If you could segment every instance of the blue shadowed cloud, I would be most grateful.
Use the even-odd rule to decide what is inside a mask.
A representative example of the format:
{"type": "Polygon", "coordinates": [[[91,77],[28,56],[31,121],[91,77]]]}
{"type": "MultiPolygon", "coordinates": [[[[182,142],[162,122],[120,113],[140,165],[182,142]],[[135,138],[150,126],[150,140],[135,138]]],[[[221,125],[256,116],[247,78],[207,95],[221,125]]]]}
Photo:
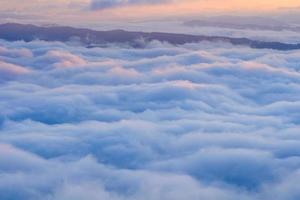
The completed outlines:
{"type": "Polygon", "coordinates": [[[299,200],[300,194],[297,184],[300,179],[300,140],[299,136],[300,124],[300,94],[299,51],[281,51],[235,46],[225,43],[196,43],[174,46],[170,44],[153,41],[139,49],[115,45],[90,49],[57,42],[34,41],[30,42],[11,42],[0,40],[0,199],[23,200],[41,199],[58,200],[136,200],[140,199],[159,200],[203,199],[208,200],[263,200],[267,199],[284,200],[299,200]]]}
{"type": "Polygon", "coordinates": [[[127,6],[135,5],[148,4],[153,4],[168,3],[173,1],[175,0],[92,0],[91,5],[91,9],[94,10],[108,9],[111,8],[127,6]]]}

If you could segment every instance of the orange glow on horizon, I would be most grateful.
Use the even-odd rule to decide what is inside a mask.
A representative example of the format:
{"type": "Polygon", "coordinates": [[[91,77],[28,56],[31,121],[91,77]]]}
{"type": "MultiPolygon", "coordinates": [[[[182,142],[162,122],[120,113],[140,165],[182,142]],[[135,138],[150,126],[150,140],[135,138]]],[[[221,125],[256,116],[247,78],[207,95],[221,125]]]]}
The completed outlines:
{"type": "Polygon", "coordinates": [[[260,1],[238,0],[210,0],[212,1],[204,0],[188,0],[178,3],[169,4],[153,5],[145,5],[131,6],[120,8],[113,8],[113,9],[94,11],[99,14],[108,15],[113,17],[122,19],[131,18],[145,18],[149,17],[153,18],[157,18],[169,16],[183,16],[205,14],[220,14],[218,13],[245,14],[271,12],[279,11],[284,8],[295,8],[300,7],[300,0],[266,0],[260,1]]]}
{"type": "Polygon", "coordinates": [[[46,0],[27,0],[27,4],[20,4],[20,0],[2,0],[0,4],[0,12],[4,12],[9,13],[14,12],[26,16],[30,19],[39,20],[44,22],[47,21],[60,24],[84,23],[89,22],[96,23],[100,22],[127,21],[150,20],[161,19],[169,17],[189,17],[205,15],[221,15],[225,14],[234,15],[244,15],[267,14],[284,10],[281,8],[300,8],[300,0],[262,0],[258,1],[240,0],[178,0],[172,3],[166,3],[150,5],[133,5],[125,7],[119,7],[103,10],[89,10],[91,0],[54,0],[50,1],[46,0]]]}

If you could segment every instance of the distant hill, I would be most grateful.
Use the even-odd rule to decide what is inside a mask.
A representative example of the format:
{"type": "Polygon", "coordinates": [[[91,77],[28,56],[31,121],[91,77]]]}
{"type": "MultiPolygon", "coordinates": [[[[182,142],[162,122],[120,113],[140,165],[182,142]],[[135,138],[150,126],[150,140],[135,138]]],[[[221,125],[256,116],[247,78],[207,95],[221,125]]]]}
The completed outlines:
{"type": "Polygon", "coordinates": [[[0,39],[11,41],[23,40],[28,42],[33,40],[58,41],[62,42],[77,41],[88,47],[94,47],[108,44],[109,43],[124,44],[139,48],[143,47],[147,42],[155,40],[163,42],[167,42],[171,44],[178,45],[189,43],[205,41],[216,42],[227,42],[233,45],[241,45],[260,49],[267,48],[265,49],[284,50],[291,50],[300,49],[300,44],[290,44],[278,42],[269,42],[253,40],[245,38],[215,37],[217,36],[206,36],[183,34],[151,32],[152,33],[141,32],[136,32],[120,30],[102,31],[98,31],[87,29],[59,26],[42,27],[33,25],[28,25],[12,23],[8,23],[0,25],[0,39]]]}

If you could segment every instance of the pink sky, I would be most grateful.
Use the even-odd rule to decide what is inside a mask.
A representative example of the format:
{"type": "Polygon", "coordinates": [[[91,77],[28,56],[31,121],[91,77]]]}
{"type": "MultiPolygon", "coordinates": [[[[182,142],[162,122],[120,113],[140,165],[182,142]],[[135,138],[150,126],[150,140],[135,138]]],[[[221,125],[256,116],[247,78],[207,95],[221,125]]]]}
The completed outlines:
{"type": "MultiPolygon", "coordinates": [[[[0,5],[0,14],[5,15],[5,19],[14,21],[21,20],[48,22],[57,23],[75,23],[96,22],[119,21],[154,19],[159,19],[167,17],[192,17],[190,16],[225,14],[242,14],[244,15],[263,14],[282,11],[283,9],[300,8],[300,0],[262,0],[258,1],[240,0],[172,0],[167,3],[145,4],[140,4],[124,5],[117,7],[113,7],[109,9],[102,9],[94,10],[90,9],[91,0],[26,0],[25,4],[23,0],[1,0],[0,5]]],[[[97,2],[102,0],[93,0],[97,2]]]]}

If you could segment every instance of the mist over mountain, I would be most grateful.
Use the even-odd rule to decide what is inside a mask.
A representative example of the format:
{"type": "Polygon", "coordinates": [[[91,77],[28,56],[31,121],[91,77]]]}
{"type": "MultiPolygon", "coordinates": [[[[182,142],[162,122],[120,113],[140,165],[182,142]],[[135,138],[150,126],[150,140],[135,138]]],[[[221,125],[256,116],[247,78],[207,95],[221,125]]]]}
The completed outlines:
{"type": "Polygon", "coordinates": [[[228,16],[203,17],[200,19],[189,20],[184,22],[183,25],[187,26],[196,27],[216,27],[223,28],[242,29],[265,30],[280,31],[285,30],[296,31],[296,32],[300,31],[300,26],[297,24],[292,24],[280,19],[273,18],[267,17],[245,16],[232,16],[228,15],[228,16]]]}
{"type": "Polygon", "coordinates": [[[208,36],[185,34],[154,32],[147,33],[145,32],[138,32],[119,30],[103,31],[99,31],[88,29],[76,28],[64,26],[45,26],[45,27],[12,23],[8,23],[0,25],[0,39],[11,41],[23,40],[28,42],[33,40],[56,41],[65,42],[76,41],[88,47],[93,47],[105,45],[112,43],[128,45],[134,47],[143,47],[148,42],[154,41],[167,42],[174,45],[180,45],[188,43],[192,43],[205,41],[214,42],[226,42],[235,45],[247,46],[252,48],[282,50],[291,50],[300,49],[300,44],[291,44],[279,42],[270,42],[247,39],[248,38],[237,38],[213,36],[208,36]]]}

